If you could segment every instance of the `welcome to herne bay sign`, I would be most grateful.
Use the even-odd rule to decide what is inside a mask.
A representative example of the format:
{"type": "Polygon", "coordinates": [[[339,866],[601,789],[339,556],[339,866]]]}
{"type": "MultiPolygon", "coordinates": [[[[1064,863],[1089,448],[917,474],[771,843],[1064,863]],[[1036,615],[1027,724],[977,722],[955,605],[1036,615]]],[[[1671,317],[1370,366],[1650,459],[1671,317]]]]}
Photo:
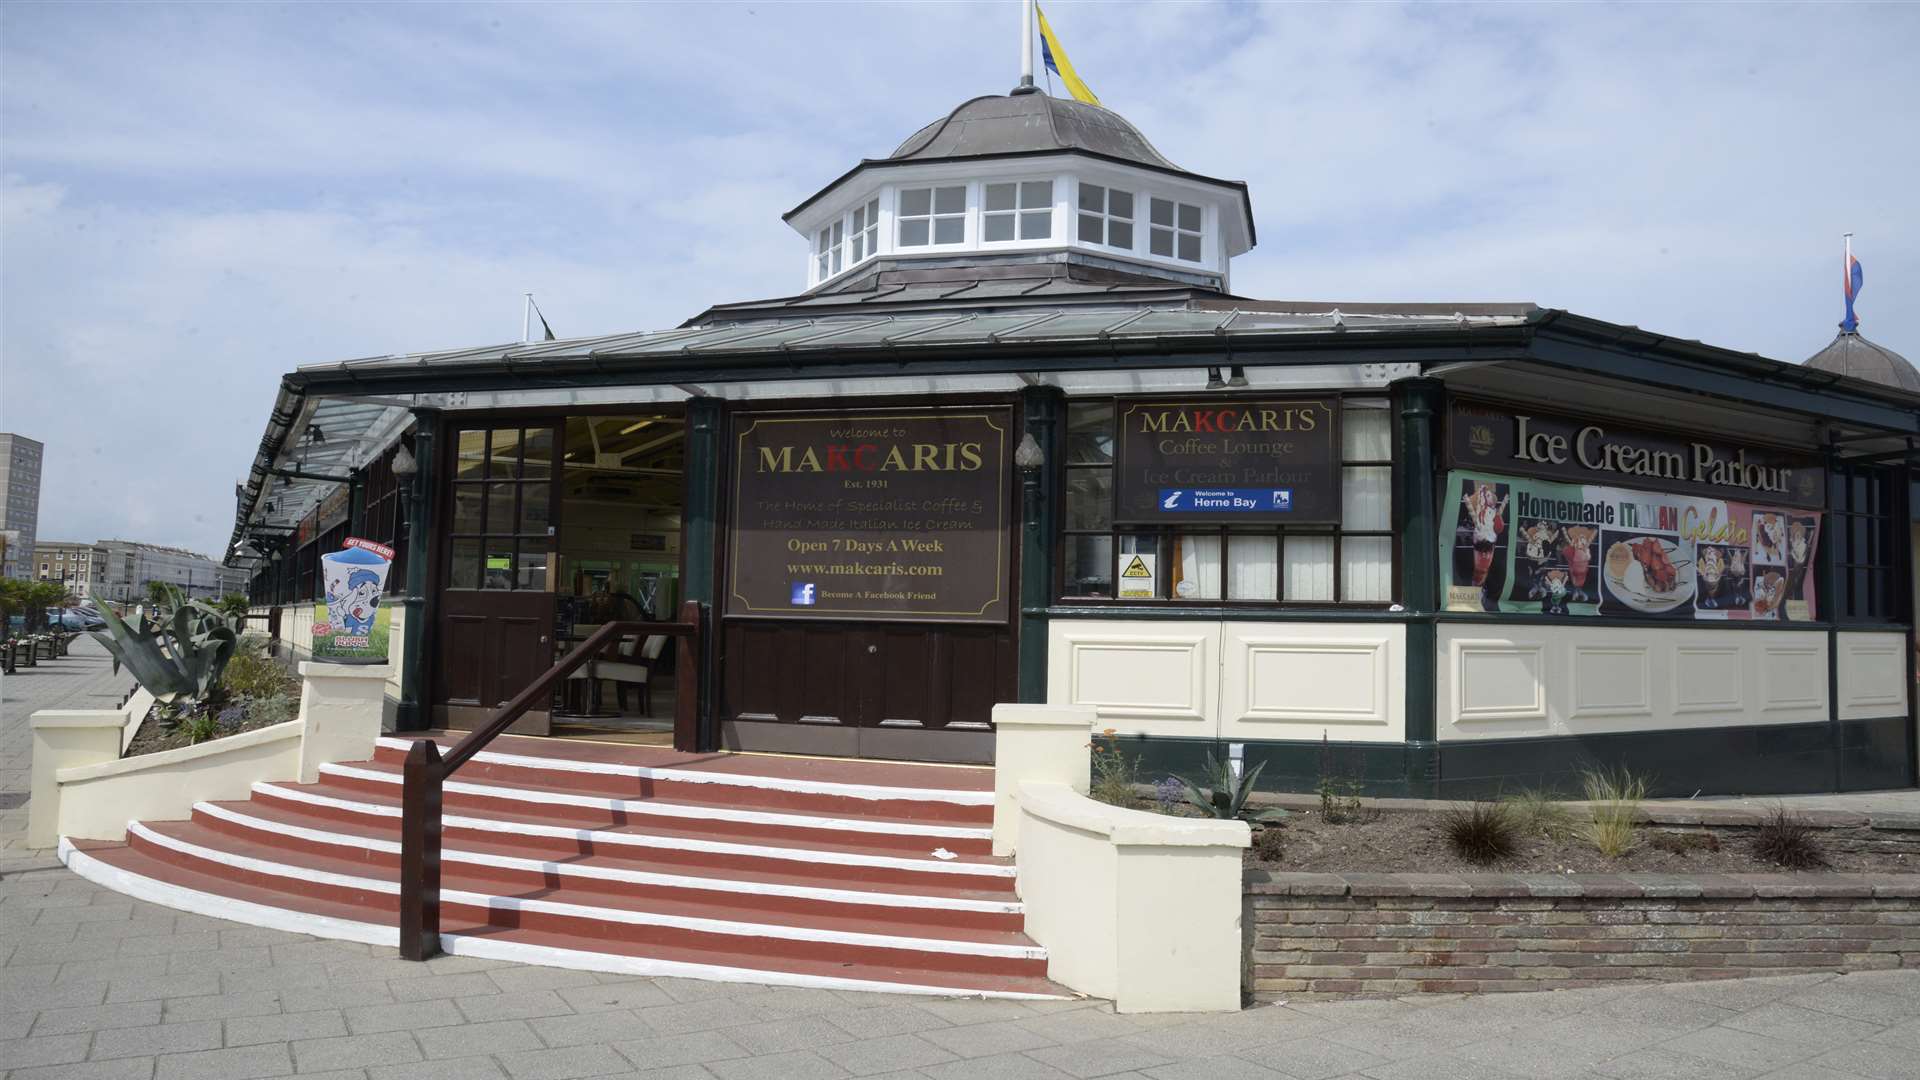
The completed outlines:
{"type": "Polygon", "coordinates": [[[735,454],[726,612],[760,617],[893,619],[964,622],[1004,622],[1008,616],[1007,588],[1010,409],[902,410],[739,414],[734,420],[735,454]]]}

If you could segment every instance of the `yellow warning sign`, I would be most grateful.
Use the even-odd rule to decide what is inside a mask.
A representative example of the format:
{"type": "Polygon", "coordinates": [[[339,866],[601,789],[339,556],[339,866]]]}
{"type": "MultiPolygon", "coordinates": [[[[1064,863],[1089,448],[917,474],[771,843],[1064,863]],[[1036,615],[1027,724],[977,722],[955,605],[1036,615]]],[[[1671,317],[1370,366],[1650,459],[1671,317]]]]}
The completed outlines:
{"type": "Polygon", "coordinates": [[[1116,596],[1121,599],[1154,599],[1157,593],[1156,573],[1157,567],[1157,554],[1118,553],[1117,560],[1119,569],[1116,596]]]}

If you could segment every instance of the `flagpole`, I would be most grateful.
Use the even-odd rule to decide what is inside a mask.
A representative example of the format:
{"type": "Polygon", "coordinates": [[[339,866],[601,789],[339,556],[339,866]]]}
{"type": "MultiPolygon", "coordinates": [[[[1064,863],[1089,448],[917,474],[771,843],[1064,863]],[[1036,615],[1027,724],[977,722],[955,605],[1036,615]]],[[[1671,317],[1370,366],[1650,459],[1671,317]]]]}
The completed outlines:
{"type": "Polygon", "coordinates": [[[523,325],[522,344],[530,341],[530,327],[532,307],[532,294],[528,292],[524,294],[525,300],[523,307],[523,325]]]}
{"type": "Polygon", "coordinates": [[[1035,0],[1021,0],[1022,27],[1021,38],[1022,74],[1020,86],[1024,88],[1034,87],[1033,34],[1035,0]]]}

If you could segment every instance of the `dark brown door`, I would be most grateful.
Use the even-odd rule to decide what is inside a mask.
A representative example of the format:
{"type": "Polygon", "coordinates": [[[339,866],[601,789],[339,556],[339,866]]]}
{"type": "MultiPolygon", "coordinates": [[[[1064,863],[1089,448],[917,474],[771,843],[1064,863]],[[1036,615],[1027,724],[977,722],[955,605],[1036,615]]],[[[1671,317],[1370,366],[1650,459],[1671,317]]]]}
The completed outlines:
{"type": "MultiPolygon", "coordinates": [[[[531,683],[553,664],[555,601],[550,580],[558,506],[554,477],[557,431],[553,425],[502,425],[453,429],[446,444],[452,448],[445,475],[447,496],[441,508],[448,536],[439,608],[436,719],[446,727],[472,727],[531,683]]],[[[511,731],[545,735],[551,723],[547,709],[531,710],[511,731]]]]}
{"type": "Polygon", "coordinates": [[[1018,659],[1007,628],[910,624],[729,620],[722,631],[723,694],[722,743],[726,748],[912,760],[987,762],[992,760],[991,710],[995,702],[1015,700],[1018,659]]]}

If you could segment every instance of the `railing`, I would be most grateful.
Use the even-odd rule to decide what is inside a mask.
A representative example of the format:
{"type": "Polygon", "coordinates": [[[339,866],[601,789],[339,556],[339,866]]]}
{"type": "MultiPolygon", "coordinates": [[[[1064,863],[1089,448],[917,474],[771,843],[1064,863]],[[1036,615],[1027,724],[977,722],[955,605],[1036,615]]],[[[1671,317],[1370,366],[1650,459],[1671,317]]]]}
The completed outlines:
{"type": "Polygon", "coordinates": [[[426,960],[439,953],[440,871],[443,790],[446,779],[541,700],[550,700],[555,685],[595,657],[612,641],[628,635],[667,635],[677,637],[674,742],[677,749],[695,749],[699,713],[701,605],[691,600],[680,605],[678,622],[617,622],[604,624],[442,756],[433,739],[415,740],[403,764],[402,841],[400,876],[400,954],[406,960],[426,960]]]}

